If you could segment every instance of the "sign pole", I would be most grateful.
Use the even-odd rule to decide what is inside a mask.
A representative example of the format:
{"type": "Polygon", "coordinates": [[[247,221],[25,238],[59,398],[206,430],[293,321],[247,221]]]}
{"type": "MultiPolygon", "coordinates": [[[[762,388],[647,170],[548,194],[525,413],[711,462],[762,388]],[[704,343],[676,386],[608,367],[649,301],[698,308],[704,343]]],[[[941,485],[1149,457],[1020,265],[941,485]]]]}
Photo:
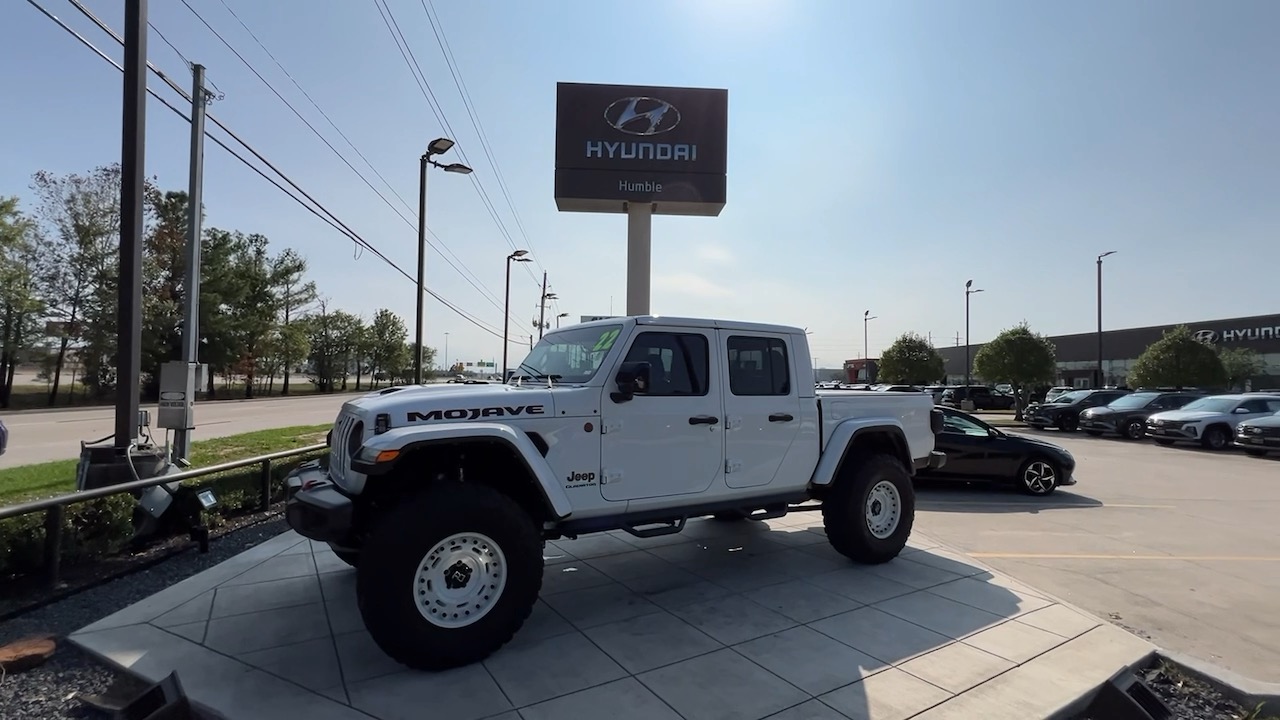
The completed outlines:
{"type": "Polygon", "coordinates": [[[651,253],[651,233],[653,204],[647,203],[628,202],[627,207],[628,224],[627,239],[627,267],[626,298],[627,316],[650,315],[651,253]]]}

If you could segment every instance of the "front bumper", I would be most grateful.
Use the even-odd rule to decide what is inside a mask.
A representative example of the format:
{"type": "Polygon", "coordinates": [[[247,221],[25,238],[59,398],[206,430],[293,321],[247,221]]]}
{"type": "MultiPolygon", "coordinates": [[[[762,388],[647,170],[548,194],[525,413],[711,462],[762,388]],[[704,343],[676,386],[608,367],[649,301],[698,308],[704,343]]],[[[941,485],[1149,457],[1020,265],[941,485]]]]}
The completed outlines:
{"type": "Polygon", "coordinates": [[[1251,434],[1247,435],[1236,434],[1234,443],[1237,447],[1255,450],[1280,450],[1280,437],[1255,435],[1251,434]]]}
{"type": "Polygon", "coordinates": [[[346,545],[352,531],[353,521],[353,502],[334,485],[317,463],[307,463],[297,468],[286,477],[286,486],[290,494],[286,504],[286,519],[288,526],[308,539],[340,545],[346,545]]]}
{"type": "Polygon", "coordinates": [[[1198,441],[1200,437],[1196,425],[1190,425],[1182,427],[1160,426],[1146,424],[1146,436],[1159,439],[1173,440],[1198,441]]]}
{"type": "Polygon", "coordinates": [[[1110,421],[1091,419],[1082,417],[1079,422],[1079,429],[1087,431],[1094,431],[1108,433],[1118,432],[1115,423],[1110,421]]]}

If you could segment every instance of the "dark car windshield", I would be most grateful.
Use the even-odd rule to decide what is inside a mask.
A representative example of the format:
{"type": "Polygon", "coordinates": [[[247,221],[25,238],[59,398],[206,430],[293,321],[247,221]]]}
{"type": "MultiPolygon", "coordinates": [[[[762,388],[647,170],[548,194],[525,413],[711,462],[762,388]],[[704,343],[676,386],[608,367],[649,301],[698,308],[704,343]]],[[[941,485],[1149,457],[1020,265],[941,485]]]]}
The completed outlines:
{"type": "Polygon", "coordinates": [[[1081,400],[1089,395],[1091,391],[1085,390],[1078,390],[1061,394],[1051,402],[1058,404],[1073,404],[1081,400]]]}
{"type": "Polygon", "coordinates": [[[1160,395],[1157,393],[1135,393],[1118,398],[1106,406],[1113,409],[1134,409],[1143,408],[1160,395]]]}
{"type": "Polygon", "coordinates": [[[537,380],[549,379],[554,382],[571,383],[587,383],[595,376],[604,358],[615,343],[621,331],[622,325],[607,325],[561,330],[545,335],[522,362],[513,369],[512,379],[537,380]]]}

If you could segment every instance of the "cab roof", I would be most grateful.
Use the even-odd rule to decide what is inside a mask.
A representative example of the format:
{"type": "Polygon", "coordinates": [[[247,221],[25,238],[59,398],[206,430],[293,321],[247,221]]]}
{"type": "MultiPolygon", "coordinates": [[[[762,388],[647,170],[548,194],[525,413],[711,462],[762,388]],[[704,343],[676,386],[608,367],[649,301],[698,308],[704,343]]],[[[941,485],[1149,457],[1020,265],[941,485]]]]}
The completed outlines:
{"type": "Polygon", "coordinates": [[[638,325],[656,325],[697,328],[708,328],[754,332],[765,332],[779,334],[804,334],[804,329],[792,326],[717,319],[646,315],[642,316],[623,316],[598,320],[562,327],[561,330],[580,327],[615,325],[620,322],[633,321],[638,325]]]}

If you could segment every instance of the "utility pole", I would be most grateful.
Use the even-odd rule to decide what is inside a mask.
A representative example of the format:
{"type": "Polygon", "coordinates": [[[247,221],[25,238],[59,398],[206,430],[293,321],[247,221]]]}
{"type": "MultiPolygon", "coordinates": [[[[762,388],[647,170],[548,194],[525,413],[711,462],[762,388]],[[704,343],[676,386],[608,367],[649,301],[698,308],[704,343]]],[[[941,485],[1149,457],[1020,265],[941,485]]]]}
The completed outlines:
{"type": "Polygon", "coordinates": [[[540,340],[543,335],[543,329],[545,325],[545,310],[547,295],[547,274],[545,270],[543,276],[541,299],[540,302],[540,312],[538,326],[538,336],[540,340]]]}
{"type": "MultiPolygon", "coordinates": [[[[193,365],[198,364],[199,340],[199,308],[201,264],[203,146],[205,126],[206,91],[204,87],[204,65],[192,64],[193,78],[189,174],[188,227],[184,284],[185,291],[182,348],[182,358],[188,365],[187,373],[194,372],[193,365]]],[[[188,458],[191,436],[190,429],[176,429],[173,453],[176,458],[188,458]]]]}
{"type": "Polygon", "coordinates": [[[453,365],[449,360],[448,342],[449,332],[445,332],[444,335],[445,340],[444,347],[444,368],[447,373],[452,373],[453,365]]]}
{"type": "Polygon", "coordinates": [[[114,430],[114,446],[118,454],[127,456],[138,434],[140,399],[142,262],[144,219],[145,140],[148,0],[125,0],[123,75],[118,316],[117,390],[114,430]]]}
{"type": "Polygon", "coordinates": [[[1102,310],[1102,281],[1103,259],[1117,251],[1109,251],[1097,256],[1097,358],[1095,389],[1104,386],[1105,377],[1103,369],[1103,333],[1102,310]]]}
{"type": "Polygon", "coordinates": [[[424,317],[427,211],[426,201],[427,195],[427,174],[430,157],[429,152],[420,156],[420,182],[418,224],[417,290],[415,324],[414,385],[421,385],[423,381],[424,331],[424,317]]]}

